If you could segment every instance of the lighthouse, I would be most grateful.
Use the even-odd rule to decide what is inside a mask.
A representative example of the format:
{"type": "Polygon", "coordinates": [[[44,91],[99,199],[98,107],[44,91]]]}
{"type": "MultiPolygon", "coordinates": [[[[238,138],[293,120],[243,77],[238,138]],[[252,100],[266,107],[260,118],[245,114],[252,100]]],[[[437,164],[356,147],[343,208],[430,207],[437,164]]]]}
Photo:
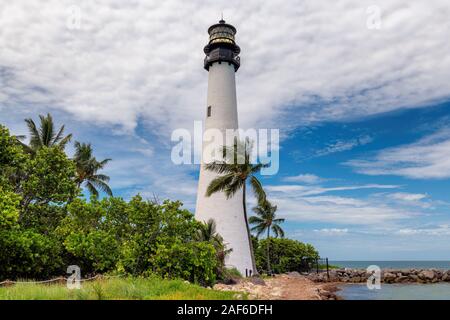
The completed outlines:
{"type": "MultiPolygon", "coordinates": [[[[226,23],[223,19],[208,28],[209,42],[204,48],[205,57],[204,62],[204,67],[208,72],[208,80],[207,103],[204,111],[205,117],[204,130],[221,131],[224,137],[226,129],[238,129],[238,120],[235,75],[240,66],[240,49],[235,40],[236,31],[235,27],[226,23]]],[[[209,184],[217,177],[217,173],[205,169],[205,153],[203,153],[200,171],[195,216],[197,220],[205,222],[212,218],[216,223],[217,231],[223,238],[228,249],[233,249],[225,260],[227,267],[233,267],[240,271],[242,275],[255,274],[255,266],[253,265],[249,238],[247,230],[243,207],[243,193],[241,189],[228,200],[223,192],[214,193],[209,198],[205,195],[209,184]]],[[[204,139],[203,144],[203,150],[215,148],[220,149],[222,146],[213,141],[209,142],[204,139]]]]}

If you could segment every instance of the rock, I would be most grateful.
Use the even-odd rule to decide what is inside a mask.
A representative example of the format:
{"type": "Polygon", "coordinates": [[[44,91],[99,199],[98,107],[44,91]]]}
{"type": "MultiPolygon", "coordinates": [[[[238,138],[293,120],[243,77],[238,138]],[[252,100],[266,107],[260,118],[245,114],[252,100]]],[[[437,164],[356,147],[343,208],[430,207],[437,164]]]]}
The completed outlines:
{"type": "Polygon", "coordinates": [[[434,271],[432,270],[422,270],[424,271],[420,272],[418,276],[423,280],[430,281],[432,281],[436,276],[434,271]]]}
{"type": "Polygon", "coordinates": [[[415,282],[417,282],[419,278],[416,274],[410,274],[409,277],[411,279],[415,282]]]}
{"type": "Polygon", "coordinates": [[[409,276],[398,276],[395,280],[396,284],[397,283],[407,282],[409,278],[407,277],[409,276]]]}
{"type": "Polygon", "coordinates": [[[385,282],[390,283],[394,281],[396,277],[396,275],[392,273],[388,272],[385,273],[383,278],[385,282]]]}
{"type": "Polygon", "coordinates": [[[336,294],[333,293],[325,290],[320,290],[319,293],[320,298],[323,300],[336,300],[336,294]]]}
{"type": "Polygon", "coordinates": [[[239,283],[240,281],[240,279],[236,277],[237,278],[233,277],[230,277],[225,279],[224,278],[223,282],[228,285],[234,285],[239,283]]]}
{"type": "Polygon", "coordinates": [[[248,278],[248,281],[250,284],[259,285],[265,286],[266,284],[264,280],[260,277],[253,276],[253,277],[248,278]]]}
{"type": "Polygon", "coordinates": [[[299,272],[293,271],[295,272],[291,272],[287,273],[288,276],[294,278],[300,278],[302,277],[299,272]]]}
{"type": "MultiPolygon", "coordinates": [[[[382,281],[386,283],[434,283],[442,281],[450,282],[450,270],[445,271],[433,269],[384,269],[382,272],[382,281]]],[[[329,277],[327,277],[327,273],[325,272],[317,274],[315,272],[307,275],[307,278],[315,282],[334,282],[357,283],[362,283],[366,281],[371,274],[364,269],[348,269],[334,269],[329,271],[329,277]]],[[[292,274],[295,278],[298,275],[292,274]]]]}

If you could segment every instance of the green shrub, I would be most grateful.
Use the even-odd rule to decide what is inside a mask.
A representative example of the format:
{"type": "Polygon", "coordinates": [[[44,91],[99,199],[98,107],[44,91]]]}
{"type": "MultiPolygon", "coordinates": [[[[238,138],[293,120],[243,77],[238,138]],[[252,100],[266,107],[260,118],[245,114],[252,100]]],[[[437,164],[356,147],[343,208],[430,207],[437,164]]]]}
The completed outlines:
{"type": "Polygon", "coordinates": [[[75,175],[75,165],[59,147],[42,147],[36,153],[26,164],[25,173],[25,177],[21,184],[21,189],[23,193],[23,203],[26,208],[30,203],[45,204],[52,203],[61,204],[71,200],[78,194],[78,189],[74,181],[75,175]]]}
{"type": "Polygon", "coordinates": [[[272,238],[268,239],[259,240],[255,252],[257,268],[260,272],[264,272],[267,265],[267,246],[270,241],[270,260],[272,271],[275,273],[283,273],[293,271],[298,271],[302,263],[302,259],[315,259],[319,257],[317,250],[312,245],[303,243],[295,240],[284,238],[272,238]]]}
{"type": "Polygon", "coordinates": [[[50,277],[51,275],[64,273],[62,256],[62,248],[59,242],[55,238],[42,235],[31,230],[22,230],[17,229],[0,232],[0,279],[12,279],[23,278],[44,279],[50,277]]]}
{"type": "Polygon", "coordinates": [[[180,278],[204,285],[212,285],[215,280],[215,273],[217,265],[216,252],[212,244],[204,242],[191,242],[183,243],[179,240],[173,243],[164,243],[158,244],[155,254],[149,259],[155,273],[167,278],[180,278]]]}
{"type": "Polygon", "coordinates": [[[0,230],[4,230],[8,229],[8,230],[16,226],[17,228],[17,224],[19,216],[19,208],[20,196],[19,196],[12,192],[4,190],[0,184],[0,230]]]}

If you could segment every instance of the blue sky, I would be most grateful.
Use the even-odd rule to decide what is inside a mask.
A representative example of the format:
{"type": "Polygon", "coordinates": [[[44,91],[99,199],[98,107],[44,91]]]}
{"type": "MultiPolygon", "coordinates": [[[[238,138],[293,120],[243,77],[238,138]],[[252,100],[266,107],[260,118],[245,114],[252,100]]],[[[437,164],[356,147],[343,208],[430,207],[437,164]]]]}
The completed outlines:
{"type": "Polygon", "coordinates": [[[7,125],[14,134],[27,134],[23,119],[49,112],[78,140],[93,143],[98,158],[113,158],[107,169],[114,193],[127,199],[140,192],[144,197],[181,199],[189,210],[195,207],[198,167],[194,165],[175,166],[170,160],[172,130],[179,128],[192,129],[194,121],[202,120],[206,98],[207,72],[202,68],[203,48],[207,40],[206,28],[217,20],[223,10],[225,19],[237,27],[242,66],[236,74],[240,125],[244,128],[277,128],[281,132],[280,169],[278,175],[261,178],[272,201],[278,205],[278,214],[286,219],[287,236],[311,243],[331,259],[450,259],[450,42],[450,8],[446,0],[418,1],[395,0],[363,1],[356,0],[322,1],[258,1],[217,1],[207,6],[201,1],[128,2],[104,1],[94,4],[88,1],[78,1],[75,10],[71,1],[15,1],[0,0],[0,123],[7,125]],[[371,28],[374,17],[380,19],[379,28],[371,28]],[[380,14],[373,17],[374,4],[380,14]]]}

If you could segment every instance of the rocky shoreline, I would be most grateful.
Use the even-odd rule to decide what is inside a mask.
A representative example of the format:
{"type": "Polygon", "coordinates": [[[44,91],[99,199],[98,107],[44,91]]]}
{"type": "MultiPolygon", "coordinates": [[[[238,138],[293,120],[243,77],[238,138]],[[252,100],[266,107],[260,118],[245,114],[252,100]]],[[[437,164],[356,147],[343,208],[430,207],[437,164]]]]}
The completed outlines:
{"type": "MultiPolygon", "coordinates": [[[[343,300],[339,295],[340,287],[345,284],[358,283],[366,283],[371,274],[364,269],[347,269],[333,269],[329,271],[329,278],[326,272],[305,274],[301,274],[297,272],[292,272],[262,279],[257,277],[237,279],[232,283],[227,284],[221,283],[215,285],[212,289],[226,291],[232,291],[236,292],[236,299],[242,299],[246,294],[249,300],[268,300],[343,300]]],[[[402,284],[450,282],[450,270],[426,269],[385,269],[381,271],[381,283],[400,283],[402,284]]]]}
{"type": "MultiPolygon", "coordinates": [[[[450,282],[450,270],[428,269],[383,269],[381,272],[381,283],[427,283],[450,282]]],[[[343,269],[335,269],[329,270],[329,277],[326,272],[316,273],[311,273],[307,275],[307,278],[315,282],[351,283],[365,283],[372,274],[363,269],[352,269],[347,268],[343,269]]]]}

